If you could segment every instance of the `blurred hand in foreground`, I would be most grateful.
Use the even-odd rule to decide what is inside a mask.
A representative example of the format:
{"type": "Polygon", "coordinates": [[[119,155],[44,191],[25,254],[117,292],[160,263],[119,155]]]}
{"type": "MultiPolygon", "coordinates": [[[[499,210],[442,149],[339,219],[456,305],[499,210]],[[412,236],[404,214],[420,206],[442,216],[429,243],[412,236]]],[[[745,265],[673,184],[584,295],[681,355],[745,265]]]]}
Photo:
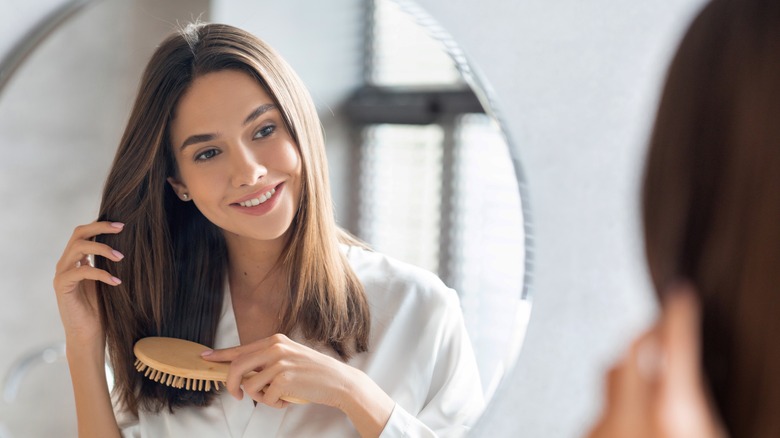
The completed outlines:
{"type": "Polygon", "coordinates": [[[702,374],[700,348],[700,310],[692,286],[678,284],[667,292],[661,316],[653,327],[633,342],[628,352],[609,372],[606,379],[604,410],[587,438],[722,438],[727,437],[714,413],[702,374]]]}

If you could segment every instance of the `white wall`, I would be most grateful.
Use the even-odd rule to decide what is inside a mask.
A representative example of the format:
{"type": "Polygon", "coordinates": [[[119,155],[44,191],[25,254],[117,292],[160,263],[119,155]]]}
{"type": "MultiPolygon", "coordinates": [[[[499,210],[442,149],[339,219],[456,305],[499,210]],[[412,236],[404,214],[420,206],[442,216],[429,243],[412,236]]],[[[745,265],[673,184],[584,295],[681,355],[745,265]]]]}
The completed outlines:
{"type": "Polygon", "coordinates": [[[599,409],[603,367],[613,359],[618,350],[655,312],[644,268],[638,214],[638,185],[644,148],[662,78],[672,51],[700,0],[659,0],[647,2],[611,0],[482,0],[418,0],[452,34],[493,87],[502,112],[523,161],[528,178],[536,249],[532,288],[534,303],[527,337],[517,365],[477,429],[475,436],[572,437],[581,435],[599,409]]]}

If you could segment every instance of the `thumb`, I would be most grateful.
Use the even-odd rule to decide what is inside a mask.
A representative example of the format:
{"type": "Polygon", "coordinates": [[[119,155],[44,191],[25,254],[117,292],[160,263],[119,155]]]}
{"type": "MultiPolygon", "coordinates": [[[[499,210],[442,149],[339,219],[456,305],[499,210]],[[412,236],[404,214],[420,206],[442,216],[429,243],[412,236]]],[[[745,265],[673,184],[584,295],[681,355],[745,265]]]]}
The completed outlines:
{"type": "Polygon", "coordinates": [[[240,346],[235,346],[237,347],[232,347],[223,349],[219,349],[207,350],[201,353],[201,357],[205,360],[216,362],[231,362],[237,357],[241,354],[240,346]]]}
{"type": "Polygon", "coordinates": [[[667,291],[661,324],[660,336],[666,358],[665,376],[668,383],[673,386],[689,386],[693,382],[700,382],[701,377],[700,340],[700,311],[694,288],[689,284],[680,284],[672,287],[667,291]]]}

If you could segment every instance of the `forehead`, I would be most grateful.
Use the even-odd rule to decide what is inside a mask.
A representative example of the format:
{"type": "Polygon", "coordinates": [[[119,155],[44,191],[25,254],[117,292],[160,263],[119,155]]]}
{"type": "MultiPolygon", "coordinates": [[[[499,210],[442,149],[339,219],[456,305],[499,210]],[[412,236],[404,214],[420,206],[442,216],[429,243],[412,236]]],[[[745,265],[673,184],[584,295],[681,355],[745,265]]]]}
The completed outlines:
{"type": "Polygon", "coordinates": [[[185,136],[201,133],[223,131],[231,126],[241,127],[243,121],[254,109],[261,105],[274,102],[271,97],[255,78],[244,72],[235,70],[224,70],[206,74],[196,78],[180,99],[176,106],[172,122],[171,131],[173,139],[181,139],[185,136]]]}

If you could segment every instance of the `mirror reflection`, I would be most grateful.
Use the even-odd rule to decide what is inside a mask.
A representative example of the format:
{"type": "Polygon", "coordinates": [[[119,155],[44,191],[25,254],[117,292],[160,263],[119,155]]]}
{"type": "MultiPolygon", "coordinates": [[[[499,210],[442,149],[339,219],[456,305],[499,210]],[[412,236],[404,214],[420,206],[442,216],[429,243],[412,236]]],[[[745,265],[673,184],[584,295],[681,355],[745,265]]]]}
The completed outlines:
{"type": "MultiPolygon", "coordinates": [[[[11,345],[0,370],[12,370],[25,355],[64,337],[51,291],[50,273],[75,225],[95,220],[101,189],[130,110],[141,71],[153,49],[170,30],[176,19],[184,23],[203,13],[203,20],[232,23],[263,38],[286,58],[310,90],[324,126],[337,222],[378,251],[434,272],[458,292],[466,326],[476,354],[483,394],[488,398],[523,339],[516,328],[523,327],[528,308],[519,301],[523,287],[523,230],[520,200],[509,153],[497,123],[487,115],[461,72],[442,43],[431,38],[394,2],[341,1],[340,7],[302,7],[293,3],[275,8],[273,18],[263,5],[228,2],[180,2],[123,4],[107,1],[92,6],[61,27],[28,59],[2,93],[0,132],[6,144],[15,144],[13,158],[2,169],[10,214],[6,214],[3,278],[11,303],[1,315],[5,333],[25,333],[21,343],[3,339],[3,345],[11,345]]],[[[24,396],[37,390],[28,375],[19,386],[18,397],[5,400],[4,410],[18,419],[31,415],[24,408],[24,396]]],[[[61,412],[70,400],[49,400],[52,409],[61,412]]],[[[30,427],[48,427],[40,422],[30,427]]]]}

